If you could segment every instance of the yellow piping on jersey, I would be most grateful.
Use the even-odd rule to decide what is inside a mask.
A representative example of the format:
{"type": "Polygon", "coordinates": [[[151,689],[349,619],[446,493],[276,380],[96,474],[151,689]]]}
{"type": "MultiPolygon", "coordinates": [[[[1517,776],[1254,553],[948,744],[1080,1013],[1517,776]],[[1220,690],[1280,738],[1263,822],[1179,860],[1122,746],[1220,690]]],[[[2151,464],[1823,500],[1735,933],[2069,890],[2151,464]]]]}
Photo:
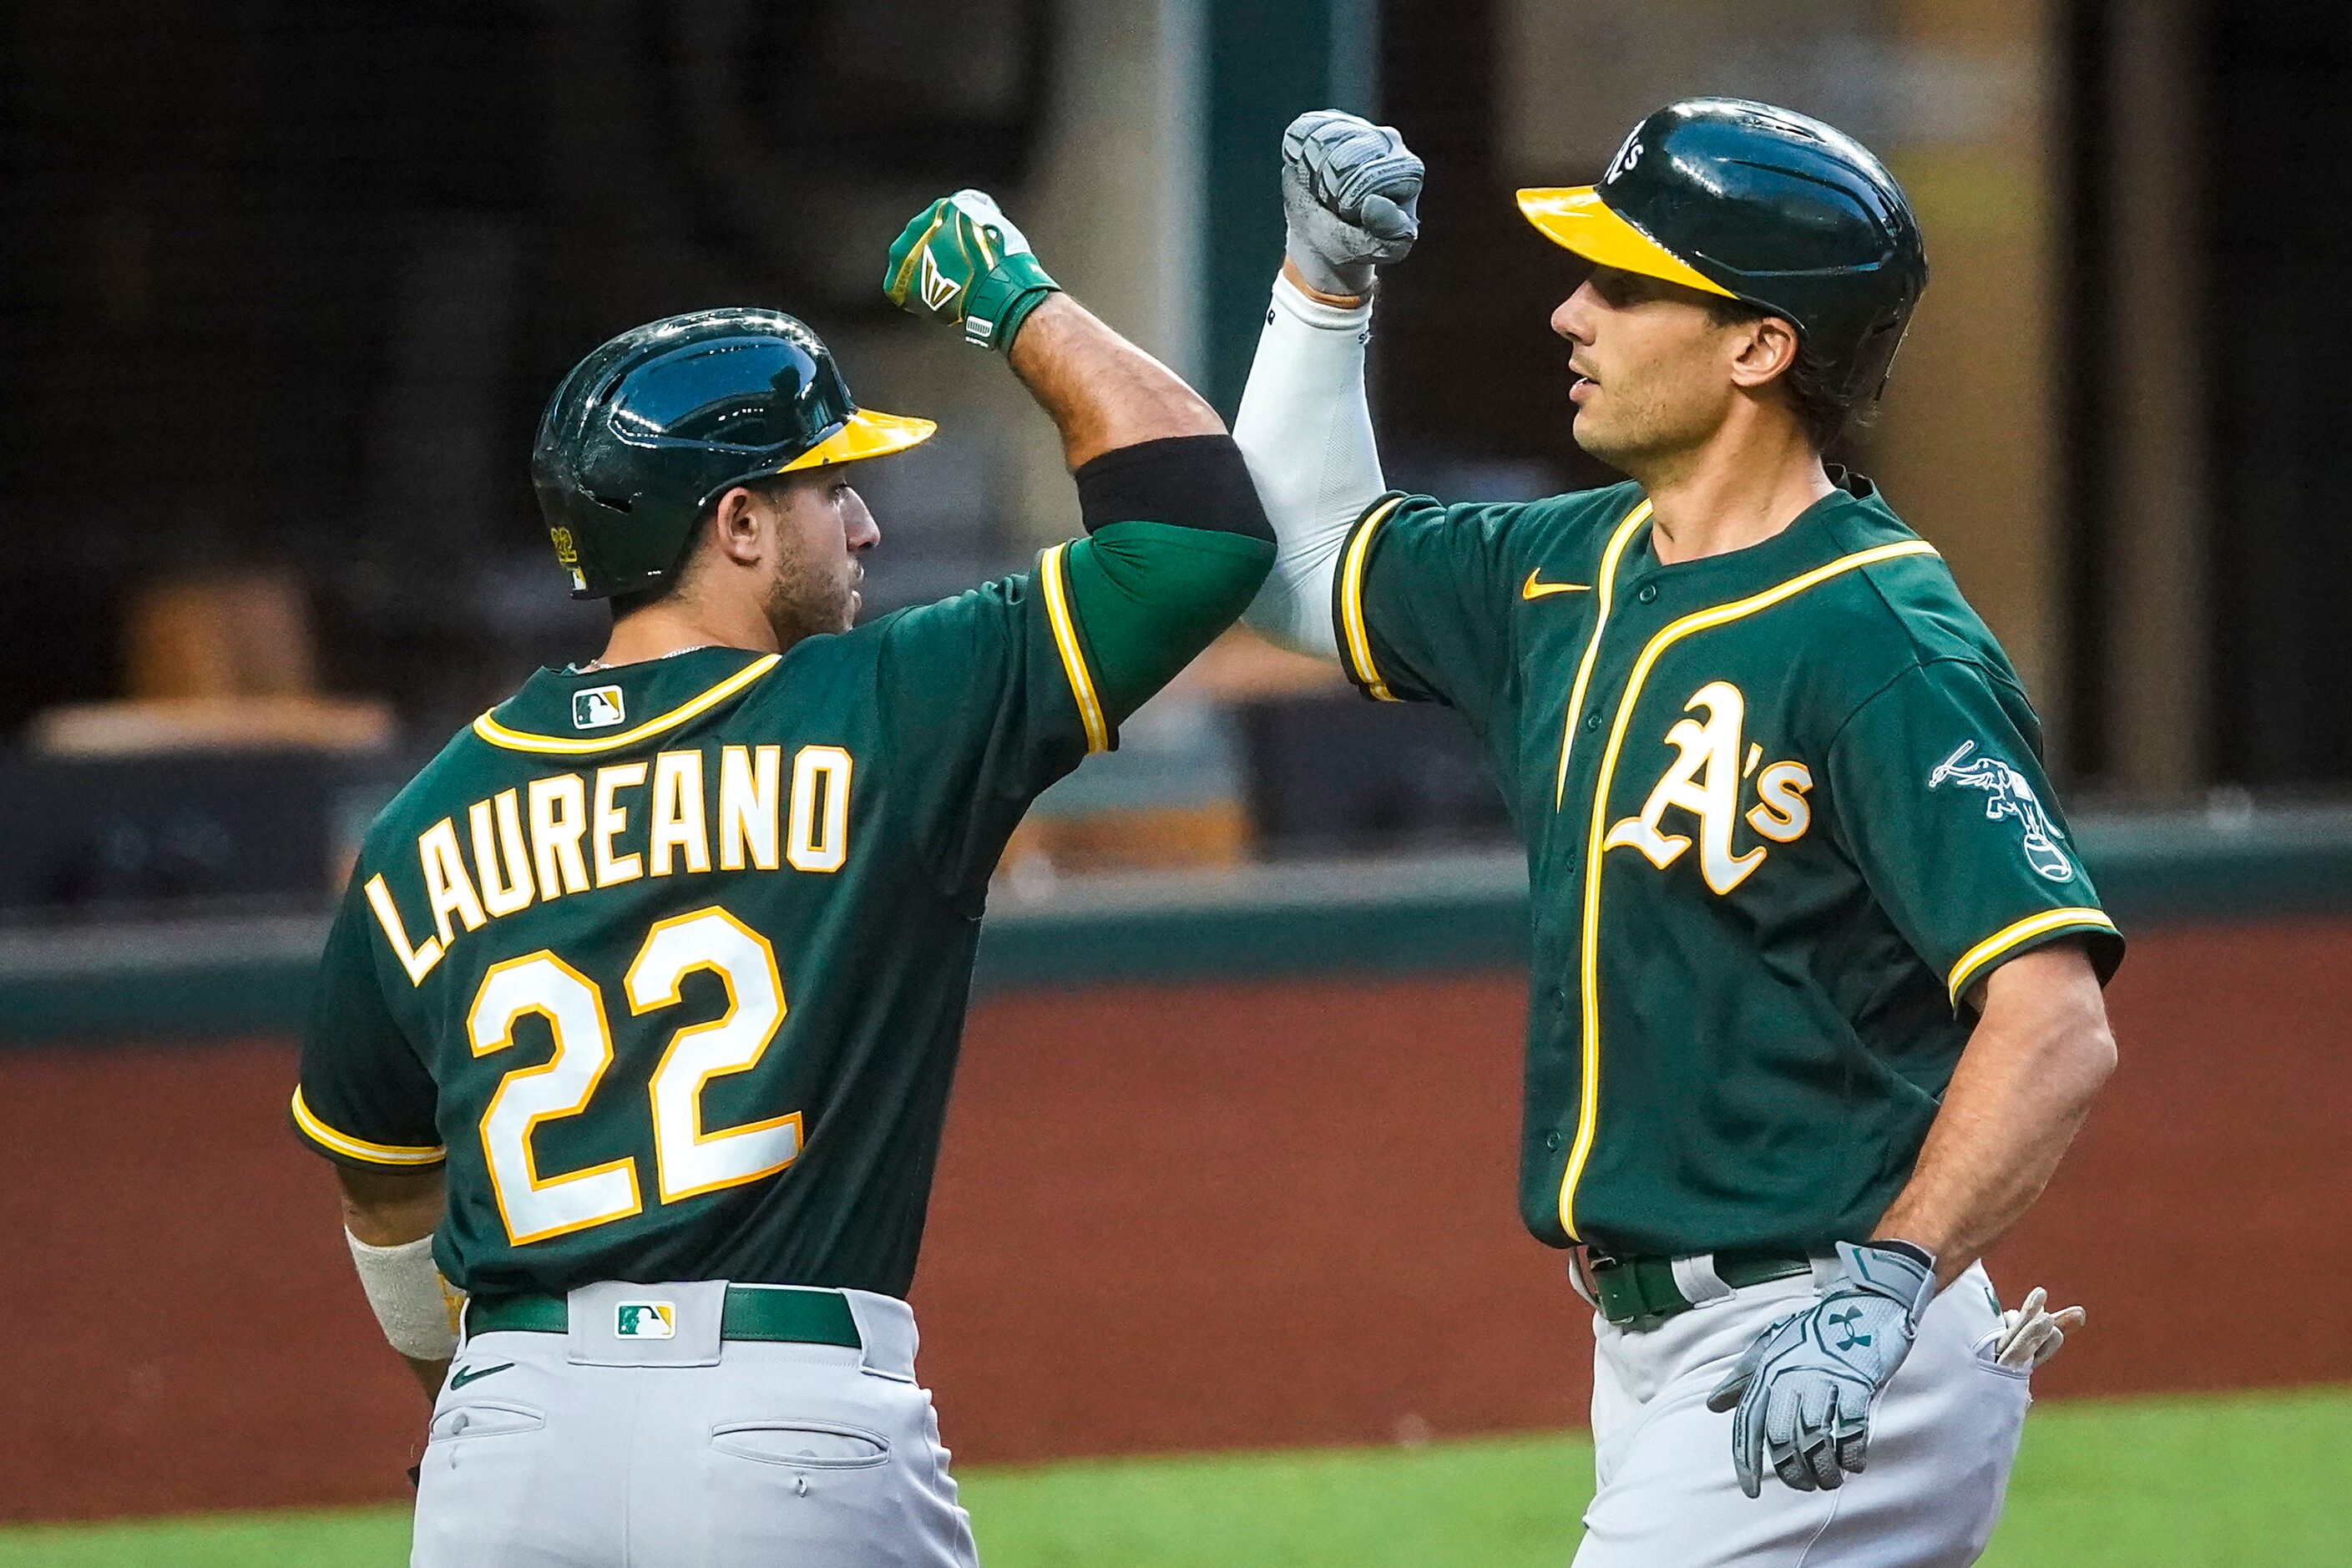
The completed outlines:
{"type": "Polygon", "coordinates": [[[1593,1145],[1596,1129],[1599,1058],[1599,1006],[1597,995],[1597,950],[1608,797],[1617,759],[1643,682],[1659,657],[1681,638],[1759,612],[1844,573],[1902,556],[1936,553],[1927,541],[1913,539],[1851,553],[1749,596],[1680,617],[1654,635],[1635,661],[1621,696],[1596,779],[1585,868],[1580,965],[1582,1055],[1578,1132],[1563,1172],[1558,1207],[1560,1226],[1570,1241],[1582,1241],[1575,1225],[1574,1194],[1593,1145]]]}
{"type": "Polygon", "coordinates": [[[1042,555],[1041,574],[1053,636],[1079,713],[1089,755],[1109,750],[1109,731],[1094,683],[1087,668],[1068,600],[1064,558],[1068,546],[1065,543],[1052,546],[1042,555]]]}
{"type": "Polygon", "coordinates": [[[1374,509],[1361,521],[1349,540],[1341,567],[1339,605],[1341,655],[1360,686],[1376,700],[1399,701],[1379,673],[1372,657],[1362,599],[1364,577],[1374,534],[1406,498],[1399,496],[1374,509]]]}
{"type": "Polygon", "coordinates": [[[292,1096],[291,1112],[299,1129],[314,1142],[335,1152],[365,1163],[393,1166],[417,1166],[439,1163],[446,1157],[444,1146],[402,1146],[376,1143],[340,1131],[319,1119],[308,1107],[299,1086],[292,1096]]]}
{"type": "Polygon", "coordinates": [[[1600,596],[1595,623],[1574,679],[1567,710],[1555,793],[1555,811],[1562,805],[1569,763],[1582,704],[1613,601],[1613,578],[1623,552],[1634,533],[1652,515],[1652,502],[1644,498],[1619,525],[1604,549],[1596,582],[1600,596]]]}
{"type": "Polygon", "coordinates": [[[776,667],[782,654],[767,654],[679,706],[619,733],[602,737],[557,737],[516,731],[499,723],[489,711],[478,717],[471,727],[480,739],[507,750],[562,755],[591,754],[619,749],[676,728],[740,691],[776,667]]]}
{"type": "Polygon", "coordinates": [[[2112,920],[2103,911],[2095,908],[2073,907],[2045,910],[2013,922],[1969,949],[1955,964],[1948,977],[1948,994],[1956,1007],[1964,989],[1981,973],[2015,948],[2040,936],[2069,928],[2116,931],[2112,920]]]}

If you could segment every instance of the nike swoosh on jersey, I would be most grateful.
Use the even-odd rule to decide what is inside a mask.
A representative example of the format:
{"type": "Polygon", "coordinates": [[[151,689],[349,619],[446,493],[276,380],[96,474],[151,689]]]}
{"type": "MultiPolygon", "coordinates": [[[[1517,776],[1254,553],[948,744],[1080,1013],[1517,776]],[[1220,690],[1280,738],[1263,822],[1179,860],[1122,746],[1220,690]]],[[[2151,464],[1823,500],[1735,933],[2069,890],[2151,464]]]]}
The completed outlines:
{"type": "Polygon", "coordinates": [[[1572,583],[1544,583],[1539,581],[1540,568],[1530,572],[1522,590],[1522,599],[1529,601],[1552,595],[1591,591],[1591,584],[1572,583]]]}
{"type": "Polygon", "coordinates": [[[453,1391],[462,1388],[471,1383],[513,1367],[517,1363],[506,1363],[482,1368],[465,1368],[453,1374],[449,1382],[449,1387],[453,1391]]]}

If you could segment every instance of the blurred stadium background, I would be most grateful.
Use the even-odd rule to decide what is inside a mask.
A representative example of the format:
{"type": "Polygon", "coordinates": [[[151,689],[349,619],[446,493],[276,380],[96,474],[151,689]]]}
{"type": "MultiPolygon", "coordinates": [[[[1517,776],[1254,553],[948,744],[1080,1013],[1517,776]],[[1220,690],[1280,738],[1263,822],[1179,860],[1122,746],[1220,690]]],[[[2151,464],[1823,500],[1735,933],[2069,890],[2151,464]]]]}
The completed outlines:
{"type": "MultiPolygon", "coordinates": [[[[678,309],[745,301],[799,312],[833,342],[861,400],[940,419],[937,441],[858,476],[886,531],[867,599],[887,609],[1013,569],[1077,521],[1049,428],[987,358],[894,315],[875,285],[904,216],[959,184],[993,190],[1066,284],[1233,409],[1280,248],[1274,142],[1296,111],[1337,103],[1398,123],[1432,165],[1422,248],[1384,287],[1372,387],[1392,480],[1454,499],[1534,495],[1604,478],[1567,439],[1565,353],[1542,322],[1574,277],[1512,210],[1513,187],[1591,176],[1640,113],[1698,90],[1764,97],[1828,118],[1886,154],[1921,209],[1935,275],[1881,415],[1846,453],[1946,554],[2029,680],[2095,874],[2137,941],[2113,998],[2126,1065],[2069,1167],[1995,1268],[2090,1305],[2093,1326],[2047,1374],[1999,1563],[2352,1563],[2338,1500],[2352,1452],[2352,1233],[2342,1113],[2352,1076],[2352,406],[2346,391],[2352,196],[2333,121],[2352,94],[2352,7],[2319,0],[15,0],[0,16],[0,1283],[38,1312],[0,1390],[0,1563],[399,1562],[401,1480],[421,1414],[347,1274],[326,1181],[279,1127],[305,973],[357,833],[418,763],[532,668],[593,653],[604,613],[563,596],[523,473],[530,428],[554,378],[614,331],[678,309]]],[[[1591,1347],[1555,1258],[1518,1234],[1510,1201],[1527,893],[1496,797],[1444,715],[1370,708],[1314,668],[1234,635],[1127,728],[1125,744],[1041,802],[1003,868],[921,1283],[927,1362],[992,1563],[1564,1563],[1590,1471],[1577,1444],[1591,1347]]]]}

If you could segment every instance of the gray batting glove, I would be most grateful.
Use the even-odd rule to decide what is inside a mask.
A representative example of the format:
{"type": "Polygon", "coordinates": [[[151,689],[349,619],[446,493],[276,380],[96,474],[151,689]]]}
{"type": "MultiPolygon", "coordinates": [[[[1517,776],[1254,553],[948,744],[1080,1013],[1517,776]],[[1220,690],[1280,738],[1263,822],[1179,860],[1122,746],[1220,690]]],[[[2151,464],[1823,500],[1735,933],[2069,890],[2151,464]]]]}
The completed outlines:
{"type": "Polygon", "coordinates": [[[1836,1489],[1846,1473],[1864,1468],[1871,1405],[1911,1349],[1918,1321],[1936,1292],[1933,1258],[1907,1244],[1838,1244],[1839,1280],[1809,1307],[1777,1321],[1758,1338],[1706,1401],[1712,1412],[1733,1411],[1732,1443],[1736,1473],[1746,1496],[1759,1497],[1766,1457],[1785,1484],[1799,1491],[1836,1489]]]}
{"type": "Polygon", "coordinates": [[[1318,293],[1360,297],[1370,290],[1375,265],[1402,259],[1419,235],[1417,209],[1425,173],[1422,161],[1409,151],[1396,131],[1338,110],[1317,110],[1297,117],[1284,132],[1282,185],[1286,228],[1286,253],[1302,279],[1318,293]]]}
{"type": "Polygon", "coordinates": [[[2032,1371],[2043,1365],[2063,1348],[2068,1332],[2079,1329],[2087,1319],[2084,1308],[2070,1307],[2053,1311],[2046,1309],[2047,1292],[2036,1286],[2019,1307],[2004,1312],[1991,1354],[1998,1364],[2011,1371],[2032,1371]]]}

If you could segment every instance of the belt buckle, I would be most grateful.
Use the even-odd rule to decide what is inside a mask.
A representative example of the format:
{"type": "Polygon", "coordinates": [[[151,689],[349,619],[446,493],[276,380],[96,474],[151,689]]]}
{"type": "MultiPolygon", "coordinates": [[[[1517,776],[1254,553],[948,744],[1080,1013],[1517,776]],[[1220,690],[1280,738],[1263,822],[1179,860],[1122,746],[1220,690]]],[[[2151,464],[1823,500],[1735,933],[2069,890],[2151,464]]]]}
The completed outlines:
{"type": "Polygon", "coordinates": [[[1585,1261],[1587,1276],[1592,1283],[1595,1305],[1606,1321],[1622,1326],[1639,1321],[1650,1311],[1638,1270],[1627,1260],[1620,1259],[1587,1247],[1585,1261]]]}

